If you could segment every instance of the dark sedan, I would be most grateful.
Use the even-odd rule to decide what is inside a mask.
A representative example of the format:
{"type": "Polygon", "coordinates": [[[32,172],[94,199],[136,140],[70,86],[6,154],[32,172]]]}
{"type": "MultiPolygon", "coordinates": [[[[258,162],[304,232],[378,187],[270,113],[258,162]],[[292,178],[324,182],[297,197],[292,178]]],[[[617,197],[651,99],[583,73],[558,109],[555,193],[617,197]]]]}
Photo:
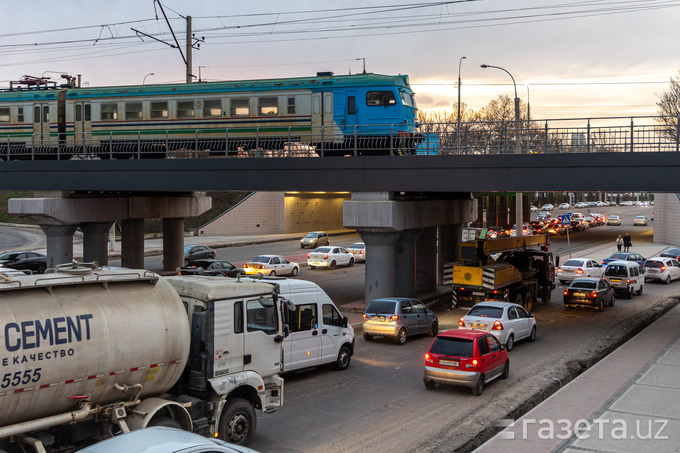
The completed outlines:
{"type": "Polygon", "coordinates": [[[229,262],[224,260],[206,259],[202,259],[193,261],[191,266],[185,267],[181,269],[181,273],[186,274],[221,275],[234,278],[238,274],[245,275],[245,272],[243,268],[239,268],[229,262]]]}
{"type": "Polygon", "coordinates": [[[216,251],[204,245],[184,245],[184,261],[185,267],[200,259],[214,259],[216,255],[216,251]]]}
{"type": "Polygon", "coordinates": [[[15,252],[7,252],[0,256],[0,267],[6,267],[18,270],[29,270],[36,273],[44,273],[47,267],[47,256],[36,252],[26,251],[17,251],[15,252]]]}
{"type": "Polygon", "coordinates": [[[592,307],[602,311],[605,305],[609,305],[613,306],[615,303],[615,293],[613,288],[606,280],[599,278],[581,277],[573,280],[569,287],[564,290],[564,304],[565,308],[581,306],[588,307],[592,307]]]}
{"type": "Polygon", "coordinates": [[[671,248],[659,254],[659,256],[665,257],[669,257],[678,260],[680,260],[680,248],[671,248]]]}
{"type": "Polygon", "coordinates": [[[644,273],[644,266],[646,259],[641,255],[637,253],[629,252],[621,252],[613,254],[609,257],[602,260],[602,265],[605,266],[609,263],[613,261],[619,260],[636,262],[641,268],[644,273]]]}

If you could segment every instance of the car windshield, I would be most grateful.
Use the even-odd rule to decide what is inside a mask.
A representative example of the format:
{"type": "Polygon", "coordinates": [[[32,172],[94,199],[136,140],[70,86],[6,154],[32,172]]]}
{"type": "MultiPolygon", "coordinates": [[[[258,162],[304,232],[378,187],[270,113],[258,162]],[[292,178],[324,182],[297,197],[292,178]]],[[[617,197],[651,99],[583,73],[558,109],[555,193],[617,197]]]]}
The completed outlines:
{"type": "Polygon", "coordinates": [[[431,347],[429,352],[435,354],[458,357],[473,357],[473,341],[469,339],[454,338],[439,336],[441,337],[436,337],[431,347]]]}
{"type": "Polygon", "coordinates": [[[270,259],[270,257],[266,256],[256,256],[253,260],[253,262],[268,263],[269,263],[270,259]]]}
{"type": "Polygon", "coordinates": [[[583,261],[581,260],[577,260],[571,259],[564,262],[563,266],[582,266],[583,261]]]}
{"type": "Polygon", "coordinates": [[[365,244],[363,243],[354,243],[348,248],[361,249],[365,248],[365,244]]]}
{"type": "Polygon", "coordinates": [[[396,301],[382,300],[373,300],[369,305],[366,310],[367,313],[388,314],[394,314],[395,310],[396,301]]]}
{"type": "Polygon", "coordinates": [[[645,263],[645,267],[650,268],[660,268],[664,266],[664,263],[660,261],[646,261],[645,263]]]}
{"type": "Polygon", "coordinates": [[[471,308],[467,315],[472,316],[476,316],[494,318],[501,318],[503,313],[503,308],[498,307],[482,306],[477,305],[471,308]]]}
{"type": "Polygon", "coordinates": [[[317,233],[309,233],[304,237],[307,238],[315,238],[317,237],[317,233]]]}
{"type": "Polygon", "coordinates": [[[605,272],[605,276],[622,277],[627,277],[627,270],[626,266],[622,265],[608,265],[606,268],[605,272]]]}
{"type": "Polygon", "coordinates": [[[570,286],[570,288],[579,289],[583,289],[592,290],[596,289],[597,283],[594,281],[575,280],[570,286]]]}
{"type": "Polygon", "coordinates": [[[316,249],[315,248],[314,252],[325,253],[329,253],[331,250],[331,248],[327,247],[320,247],[316,249]]]}
{"type": "Polygon", "coordinates": [[[16,255],[16,253],[6,253],[0,256],[0,260],[9,260],[14,259],[14,258],[16,255]]]}
{"type": "MultiPolygon", "coordinates": [[[[670,254],[673,256],[675,256],[680,255],[680,249],[674,248],[673,248],[663,253],[670,254]]],[[[1,256],[0,259],[3,259],[1,256]]]]}

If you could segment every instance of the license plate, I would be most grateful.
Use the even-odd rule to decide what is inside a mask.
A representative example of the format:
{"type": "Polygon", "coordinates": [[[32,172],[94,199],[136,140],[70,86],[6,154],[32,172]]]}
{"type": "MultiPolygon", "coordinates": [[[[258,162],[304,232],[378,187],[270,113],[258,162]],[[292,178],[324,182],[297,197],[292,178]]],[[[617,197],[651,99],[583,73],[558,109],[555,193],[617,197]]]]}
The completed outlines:
{"type": "Polygon", "coordinates": [[[611,283],[620,283],[623,281],[620,279],[611,279],[611,283]]]}
{"type": "Polygon", "coordinates": [[[475,296],[485,296],[485,293],[483,292],[473,292],[472,294],[475,296]]]}
{"type": "Polygon", "coordinates": [[[483,329],[487,326],[484,324],[473,323],[472,326],[474,328],[478,328],[483,329]]]}
{"type": "Polygon", "coordinates": [[[385,321],[385,317],[383,316],[373,316],[373,318],[371,319],[383,322],[385,321]]]}
{"type": "Polygon", "coordinates": [[[455,367],[459,366],[459,361],[448,360],[444,360],[440,359],[439,362],[440,365],[446,366],[450,366],[455,367]]]}
{"type": "Polygon", "coordinates": [[[656,273],[660,272],[656,269],[651,268],[647,270],[648,272],[652,273],[656,273]]]}

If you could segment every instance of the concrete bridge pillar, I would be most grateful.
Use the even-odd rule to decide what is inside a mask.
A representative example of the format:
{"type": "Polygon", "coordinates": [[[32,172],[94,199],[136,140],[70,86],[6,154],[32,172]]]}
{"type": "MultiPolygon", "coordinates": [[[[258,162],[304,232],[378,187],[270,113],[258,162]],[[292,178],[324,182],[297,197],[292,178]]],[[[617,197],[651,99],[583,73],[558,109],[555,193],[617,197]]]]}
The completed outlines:
{"type": "Polygon", "coordinates": [[[365,274],[365,293],[364,298],[367,303],[376,298],[389,297],[395,296],[394,279],[394,275],[395,255],[394,246],[399,239],[401,233],[395,232],[366,232],[358,231],[366,245],[366,254],[371,257],[366,261],[365,274]]]}
{"type": "Polygon", "coordinates": [[[437,228],[434,226],[423,228],[416,242],[416,292],[432,292],[436,290],[437,268],[437,228]]]}
{"type": "Polygon", "coordinates": [[[162,220],[163,228],[163,269],[169,271],[184,266],[184,218],[165,218],[162,220]]]}
{"type": "Polygon", "coordinates": [[[144,269],[144,219],[123,219],[121,222],[121,266],[134,269],[144,269]]]}
{"type": "Polygon", "coordinates": [[[90,262],[96,261],[103,266],[108,265],[107,235],[113,222],[85,222],[80,225],[83,235],[83,262],[90,262]]]}
{"type": "Polygon", "coordinates": [[[79,225],[60,225],[40,224],[41,228],[46,235],[47,255],[47,268],[53,268],[60,264],[71,263],[73,260],[73,236],[79,225]]]}
{"type": "Polygon", "coordinates": [[[395,296],[402,297],[416,297],[416,241],[422,231],[419,229],[410,229],[402,232],[395,246],[394,286],[395,296]]]}

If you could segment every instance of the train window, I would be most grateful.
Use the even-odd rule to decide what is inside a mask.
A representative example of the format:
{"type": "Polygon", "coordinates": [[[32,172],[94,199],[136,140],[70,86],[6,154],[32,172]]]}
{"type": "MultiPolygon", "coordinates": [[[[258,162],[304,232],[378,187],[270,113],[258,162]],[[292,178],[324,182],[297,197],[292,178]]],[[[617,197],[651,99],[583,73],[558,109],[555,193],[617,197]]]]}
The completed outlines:
{"type": "Polygon", "coordinates": [[[295,114],[296,112],[296,108],[295,97],[288,97],[287,100],[287,114],[295,114]]]}
{"type": "Polygon", "coordinates": [[[158,102],[151,102],[150,106],[151,110],[150,113],[152,119],[168,119],[168,101],[160,101],[158,102]]]}
{"type": "Polygon", "coordinates": [[[190,101],[177,101],[177,118],[194,118],[194,100],[190,101]]]}
{"type": "Polygon", "coordinates": [[[79,122],[82,121],[82,105],[80,104],[76,104],[75,107],[75,121],[79,122]]]}
{"type": "Polygon", "coordinates": [[[367,93],[366,101],[368,106],[383,106],[394,105],[396,104],[396,100],[393,92],[389,91],[372,91],[367,93]]]}
{"type": "Polygon", "coordinates": [[[250,114],[249,103],[249,99],[232,99],[231,102],[230,116],[247,116],[250,114]]]}
{"type": "Polygon", "coordinates": [[[222,113],[221,100],[219,99],[210,99],[204,101],[203,113],[203,117],[221,117],[222,113]]]}
{"type": "Polygon", "coordinates": [[[355,96],[348,96],[347,101],[347,114],[352,115],[356,114],[356,101],[355,96]]]}
{"type": "Polygon", "coordinates": [[[101,120],[117,120],[118,118],[117,104],[113,103],[114,104],[101,104],[101,120]]]}
{"type": "Polygon", "coordinates": [[[41,115],[40,113],[41,111],[40,106],[35,106],[34,109],[34,122],[36,123],[40,123],[40,119],[41,115]]]}
{"type": "Polygon", "coordinates": [[[49,123],[50,121],[50,119],[49,106],[43,106],[43,113],[42,122],[45,123],[49,123]]]}
{"type": "Polygon", "coordinates": [[[21,123],[25,122],[24,109],[23,107],[18,107],[17,110],[17,122],[21,123]]]}
{"type": "Polygon", "coordinates": [[[84,120],[87,121],[91,121],[91,104],[88,103],[84,105],[84,112],[85,116],[84,120]]]}
{"type": "Polygon", "coordinates": [[[142,102],[125,102],[125,120],[133,120],[142,119],[142,102]]]}
{"type": "Polygon", "coordinates": [[[401,91],[400,94],[402,101],[403,104],[410,107],[416,108],[416,104],[412,94],[410,93],[405,92],[401,91]]]}
{"type": "Polygon", "coordinates": [[[278,99],[275,97],[264,97],[258,99],[259,105],[259,115],[261,116],[265,115],[269,116],[278,114],[278,99]]]}
{"type": "Polygon", "coordinates": [[[10,109],[8,108],[0,108],[0,122],[10,122],[10,109]]]}

